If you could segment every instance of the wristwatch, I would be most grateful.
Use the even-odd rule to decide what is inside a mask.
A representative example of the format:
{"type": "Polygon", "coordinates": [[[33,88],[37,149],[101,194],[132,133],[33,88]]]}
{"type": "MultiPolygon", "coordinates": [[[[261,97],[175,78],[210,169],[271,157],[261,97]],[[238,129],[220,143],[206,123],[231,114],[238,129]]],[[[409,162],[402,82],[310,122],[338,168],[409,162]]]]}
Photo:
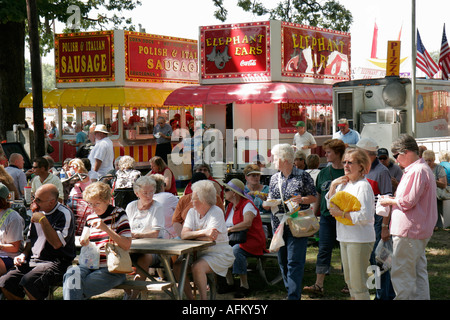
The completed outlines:
{"type": "Polygon", "coordinates": [[[389,225],[387,224],[382,223],[381,226],[382,228],[387,227],[388,229],[389,225]]]}

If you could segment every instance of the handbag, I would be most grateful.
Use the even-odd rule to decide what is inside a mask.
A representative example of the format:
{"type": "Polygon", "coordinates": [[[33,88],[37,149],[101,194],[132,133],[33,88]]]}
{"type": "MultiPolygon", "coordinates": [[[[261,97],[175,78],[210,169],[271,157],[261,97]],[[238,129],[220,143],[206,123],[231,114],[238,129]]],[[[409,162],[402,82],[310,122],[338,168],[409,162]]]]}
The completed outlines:
{"type": "MultiPolygon", "coordinates": [[[[115,243],[111,240],[106,244],[105,249],[107,259],[107,263],[108,271],[112,273],[125,273],[125,274],[133,272],[132,266],[132,262],[130,256],[128,252],[115,243]]],[[[114,224],[115,218],[115,214],[113,211],[112,215],[113,215],[112,225],[114,224]]]]}
{"type": "MultiPolygon", "coordinates": [[[[312,209],[308,209],[304,211],[300,211],[298,206],[288,213],[284,214],[289,216],[286,220],[293,236],[298,238],[301,237],[308,237],[313,235],[318,231],[320,226],[319,222],[317,218],[314,214],[312,209]]],[[[286,209],[286,204],[283,199],[281,187],[281,176],[280,174],[278,183],[279,187],[280,195],[282,202],[286,209]]]]}
{"type": "Polygon", "coordinates": [[[320,226],[317,218],[314,214],[312,209],[306,209],[308,210],[295,212],[286,220],[294,237],[308,237],[314,235],[318,231],[320,226]]]}
{"type": "Polygon", "coordinates": [[[232,232],[228,234],[229,239],[229,243],[232,247],[233,246],[236,244],[245,243],[247,240],[247,233],[248,229],[239,231],[235,232],[232,232]]]}

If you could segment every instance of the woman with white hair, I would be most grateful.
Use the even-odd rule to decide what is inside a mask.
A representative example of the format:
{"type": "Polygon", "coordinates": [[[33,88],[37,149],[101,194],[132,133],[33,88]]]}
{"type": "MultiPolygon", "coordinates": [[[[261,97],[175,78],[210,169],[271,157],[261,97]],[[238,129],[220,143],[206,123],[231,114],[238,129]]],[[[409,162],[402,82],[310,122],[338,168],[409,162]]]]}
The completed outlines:
{"type": "MultiPolygon", "coordinates": [[[[161,204],[153,199],[156,188],[156,181],[151,177],[145,176],[137,179],[134,184],[133,189],[138,199],[128,204],[125,211],[129,219],[130,226],[133,239],[146,238],[160,238],[160,230],[164,230],[165,225],[163,208],[161,204]]],[[[131,254],[131,258],[144,270],[159,263],[159,257],[155,254],[131,254]]],[[[126,298],[133,300],[137,298],[139,291],[133,290],[133,292],[126,291],[126,298]]],[[[135,280],[145,281],[146,276],[137,268],[136,273],[135,280]]]]}
{"type": "MultiPolygon", "coordinates": [[[[193,208],[190,209],[186,217],[181,234],[181,238],[187,240],[194,240],[215,241],[216,244],[203,251],[199,252],[197,258],[191,266],[194,282],[199,291],[200,299],[205,300],[207,293],[207,273],[215,273],[225,278],[228,268],[232,266],[234,259],[233,251],[228,242],[229,241],[223,212],[220,208],[216,206],[216,190],[212,182],[208,180],[201,180],[192,185],[193,192],[192,197],[193,208]]],[[[194,299],[188,280],[185,283],[185,293],[188,299],[194,299]]],[[[181,261],[177,261],[174,266],[174,273],[178,278],[181,270],[181,261]]]]}
{"type": "Polygon", "coordinates": [[[115,189],[121,189],[132,188],[135,181],[141,176],[141,171],[135,170],[135,166],[136,162],[131,156],[126,156],[121,157],[118,163],[118,169],[116,173],[116,178],[115,189]]]}
{"type": "Polygon", "coordinates": [[[133,185],[137,179],[141,176],[141,172],[135,169],[136,162],[132,157],[128,156],[122,156],[119,161],[117,170],[115,174],[116,175],[116,179],[114,183],[114,195],[115,205],[120,207],[125,208],[127,204],[137,199],[135,193],[133,189],[133,185]]]}
{"type": "MultiPolygon", "coordinates": [[[[290,200],[300,205],[300,210],[307,210],[316,200],[316,191],[313,180],[309,174],[303,170],[298,169],[294,165],[294,149],[288,144],[279,144],[274,146],[271,151],[275,167],[279,171],[271,177],[269,188],[269,192],[268,199],[282,199],[282,203],[278,207],[279,213],[283,214],[289,212],[283,201],[290,200]]],[[[283,239],[286,245],[279,249],[278,256],[278,260],[285,286],[288,292],[288,299],[293,300],[299,300],[301,297],[302,284],[306,255],[307,243],[308,237],[294,237],[291,232],[288,224],[285,224],[283,232],[283,239]]],[[[273,230],[276,230],[280,224],[278,215],[272,215],[273,230]]]]}

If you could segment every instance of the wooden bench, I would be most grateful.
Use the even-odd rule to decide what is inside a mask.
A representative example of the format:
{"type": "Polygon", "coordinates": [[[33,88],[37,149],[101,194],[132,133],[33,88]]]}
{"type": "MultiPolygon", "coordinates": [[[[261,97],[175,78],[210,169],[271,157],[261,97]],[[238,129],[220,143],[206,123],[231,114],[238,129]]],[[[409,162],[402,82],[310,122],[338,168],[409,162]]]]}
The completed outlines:
{"type": "Polygon", "coordinates": [[[142,300],[147,300],[149,292],[160,292],[165,291],[169,289],[174,285],[170,282],[164,282],[144,281],[126,280],[125,282],[113,288],[115,289],[132,290],[137,290],[141,291],[140,298],[142,300]]]}
{"type": "Polygon", "coordinates": [[[278,273],[276,277],[272,280],[270,282],[267,278],[266,271],[266,264],[268,259],[276,259],[277,262],[278,260],[278,254],[276,253],[265,253],[264,255],[256,257],[257,261],[257,265],[256,268],[259,274],[266,283],[266,284],[273,285],[277,284],[278,282],[282,280],[281,272],[279,268],[278,266],[278,273]]]}

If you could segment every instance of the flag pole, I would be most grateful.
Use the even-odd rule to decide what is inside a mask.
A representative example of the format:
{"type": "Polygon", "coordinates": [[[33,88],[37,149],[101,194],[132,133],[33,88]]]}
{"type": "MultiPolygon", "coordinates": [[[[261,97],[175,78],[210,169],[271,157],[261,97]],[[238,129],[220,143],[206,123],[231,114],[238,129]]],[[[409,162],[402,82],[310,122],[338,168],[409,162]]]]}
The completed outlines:
{"type": "Polygon", "coordinates": [[[412,0],[411,7],[411,47],[412,67],[411,72],[412,70],[411,79],[411,95],[412,115],[411,120],[412,118],[412,136],[416,138],[416,56],[417,52],[416,37],[416,1],[412,0]]]}

